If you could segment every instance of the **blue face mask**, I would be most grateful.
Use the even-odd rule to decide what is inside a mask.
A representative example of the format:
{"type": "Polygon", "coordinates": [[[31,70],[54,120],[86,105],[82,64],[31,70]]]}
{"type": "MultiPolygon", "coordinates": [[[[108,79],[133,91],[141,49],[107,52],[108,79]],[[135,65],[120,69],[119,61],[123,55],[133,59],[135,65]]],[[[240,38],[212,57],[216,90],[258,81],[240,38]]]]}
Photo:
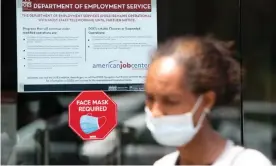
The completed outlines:
{"type": "MultiPolygon", "coordinates": [[[[104,124],[101,124],[99,123],[99,119],[101,118],[105,118],[106,117],[100,117],[100,118],[96,117],[92,116],[88,114],[89,115],[82,115],[80,119],[80,127],[82,131],[86,134],[89,134],[94,132],[101,128],[104,124]]],[[[104,123],[106,122],[106,119],[105,119],[104,123]]]]}

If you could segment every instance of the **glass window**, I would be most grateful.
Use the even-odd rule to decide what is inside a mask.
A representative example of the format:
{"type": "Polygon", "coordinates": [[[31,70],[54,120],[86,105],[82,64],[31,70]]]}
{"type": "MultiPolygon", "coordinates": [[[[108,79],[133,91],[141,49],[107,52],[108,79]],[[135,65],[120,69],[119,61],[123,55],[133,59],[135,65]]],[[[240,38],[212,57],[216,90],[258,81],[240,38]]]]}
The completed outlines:
{"type": "MultiPolygon", "coordinates": [[[[7,141],[9,137],[14,139],[12,143],[7,142],[7,152],[10,156],[1,156],[5,161],[9,160],[9,164],[27,164],[31,165],[38,164],[49,164],[53,165],[62,164],[68,165],[77,164],[97,165],[112,164],[135,165],[150,165],[164,155],[175,150],[174,148],[168,148],[158,145],[154,140],[144,124],[144,93],[109,93],[119,106],[119,125],[104,142],[84,142],[67,126],[67,116],[68,105],[78,94],[70,93],[16,94],[16,42],[15,1],[3,1],[3,12],[10,16],[3,19],[3,31],[4,45],[2,55],[1,73],[2,77],[1,84],[2,90],[9,92],[4,94],[8,99],[5,106],[2,99],[2,110],[17,112],[17,117],[14,113],[1,116],[1,126],[3,122],[2,118],[6,118],[6,122],[17,122],[12,124],[13,128],[17,125],[17,137],[1,135],[1,142],[7,141]],[[16,156],[10,152],[17,139],[21,138],[18,143],[16,156]]],[[[276,31],[275,12],[276,0],[270,0],[241,0],[242,4],[241,16],[239,13],[239,0],[173,0],[162,1],[158,0],[158,41],[161,42],[174,36],[191,34],[198,35],[212,34],[219,39],[234,41],[240,53],[236,58],[242,62],[246,70],[246,75],[243,81],[245,86],[241,102],[215,109],[211,115],[212,122],[215,129],[224,136],[239,144],[241,143],[241,104],[243,108],[245,117],[244,126],[244,140],[247,147],[258,149],[266,155],[276,163],[276,132],[275,128],[276,104],[276,31]]],[[[9,135],[13,135],[13,132],[5,132],[9,135]]]]}
{"type": "Polygon", "coordinates": [[[243,98],[243,106],[245,118],[244,127],[245,145],[251,148],[258,149],[271,159],[275,165],[276,159],[276,132],[275,128],[276,106],[276,67],[275,69],[276,63],[276,39],[275,8],[276,4],[274,0],[253,1],[247,0],[242,0],[242,7],[241,28],[242,36],[241,40],[242,44],[241,50],[243,58],[243,63],[246,70],[246,75],[244,81],[245,88],[243,98]]]}

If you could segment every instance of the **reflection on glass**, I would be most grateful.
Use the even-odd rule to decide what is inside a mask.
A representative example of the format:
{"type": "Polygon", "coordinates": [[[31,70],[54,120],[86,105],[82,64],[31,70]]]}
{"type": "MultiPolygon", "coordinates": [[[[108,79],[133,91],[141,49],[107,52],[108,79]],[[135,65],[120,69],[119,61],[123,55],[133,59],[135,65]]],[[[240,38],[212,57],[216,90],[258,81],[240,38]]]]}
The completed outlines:
{"type": "Polygon", "coordinates": [[[247,147],[255,148],[261,151],[266,155],[276,164],[276,158],[275,125],[276,109],[276,87],[275,89],[276,81],[276,65],[275,61],[276,55],[275,43],[276,39],[275,18],[275,1],[273,0],[256,1],[243,0],[242,7],[242,51],[243,59],[247,72],[245,80],[244,102],[245,126],[245,143],[247,147]]]}
{"type": "MultiPolygon", "coordinates": [[[[218,0],[196,0],[174,1],[167,0],[158,2],[158,33],[160,42],[172,36],[190,34],[201,35],[210,33],[223,40],[233,40],[237,44],[241,43],[241,52],[246,69],[245,88],[243,99],[245,116],[245,146],[252,148],[256,148],[275,161],[276,157],[276,133],[275,129],[276,103],[276,49],[275,0],[242,0],[242,40],[238,41],[238,0],[228,0],[224,1],[218,0]]],[[[99,165],[103,164],[150,165],[159,158],[173,151],[175,148],[166,148],[159,145],[154,141],[144,122],[144,95],[138,93],[132,94],[122,94],[114,96],[119,107],[119,120],[120,124],[105,141],[84,142],[67,126],[67,106],[77,94],[65,94],[61,95],[53,94],[20,94],[18,103],[18,116],[17,123],[19,130],[17,134],[19,138],[17,147],[17,164],[45,164],[47,159],[50,164],[76,164],[99,165]],[[45,137],[49,137],[49,142],[44,144],[45,137]],[[45,136],[45,129],[51,132],[45,136]],[[43,150],[46,145],[49,151],[43,150]]],[[[237,144],[241,144],[240,131],[240,102],[233,105],[215,109],[210,116],[216,130],[226,137],[234,140],[237,144]]],[[[15,19],[12,23],[5,23],[9,40],[5,40],[10,45],[7,53],[3,54],[5,62],[4,67],[4,84],[7,90],[16,85],[16,57],[7,55],[15,55],[15,19]]],[[[10,11],[10,15],[15,14],[15,1],[6,1],[5,8],[10,11]]],[[[8,118],[9,121],[16,121],[15,118],[8,118]]]]}

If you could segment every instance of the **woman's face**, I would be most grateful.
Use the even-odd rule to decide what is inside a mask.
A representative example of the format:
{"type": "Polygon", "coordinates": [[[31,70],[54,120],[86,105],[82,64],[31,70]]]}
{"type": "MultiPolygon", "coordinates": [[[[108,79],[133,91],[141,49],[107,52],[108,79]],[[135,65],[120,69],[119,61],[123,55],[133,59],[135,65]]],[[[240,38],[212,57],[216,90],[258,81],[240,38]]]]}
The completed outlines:
{"type": "Polygon", "coordinates": [[[185,70],[179,66],[173,58],[169,57],[163,57],[156,60],[151,64],[147,75],[145,84],[146,98],[146,105],[151,111],[155,117],[167,115],[173,115],[182,114],[191,111],[198,97],[191,93],[185,84],[185,70]]]}

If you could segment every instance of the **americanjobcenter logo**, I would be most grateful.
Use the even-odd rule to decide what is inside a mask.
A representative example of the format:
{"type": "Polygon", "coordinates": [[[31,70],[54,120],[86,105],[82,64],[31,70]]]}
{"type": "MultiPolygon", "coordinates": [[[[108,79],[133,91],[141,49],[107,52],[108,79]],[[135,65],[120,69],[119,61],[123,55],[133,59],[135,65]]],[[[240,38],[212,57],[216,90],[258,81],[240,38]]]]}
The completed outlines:
{"type": "Polygon", "coordinates": [[[118,60],[113,60],[105,64],[93,64],[92,68],[99,68],[116,69],[125,69],[142,70],[147,70],[149,66],[149,64],[143,63],[131,63],[125,62],[118,60]]]}

